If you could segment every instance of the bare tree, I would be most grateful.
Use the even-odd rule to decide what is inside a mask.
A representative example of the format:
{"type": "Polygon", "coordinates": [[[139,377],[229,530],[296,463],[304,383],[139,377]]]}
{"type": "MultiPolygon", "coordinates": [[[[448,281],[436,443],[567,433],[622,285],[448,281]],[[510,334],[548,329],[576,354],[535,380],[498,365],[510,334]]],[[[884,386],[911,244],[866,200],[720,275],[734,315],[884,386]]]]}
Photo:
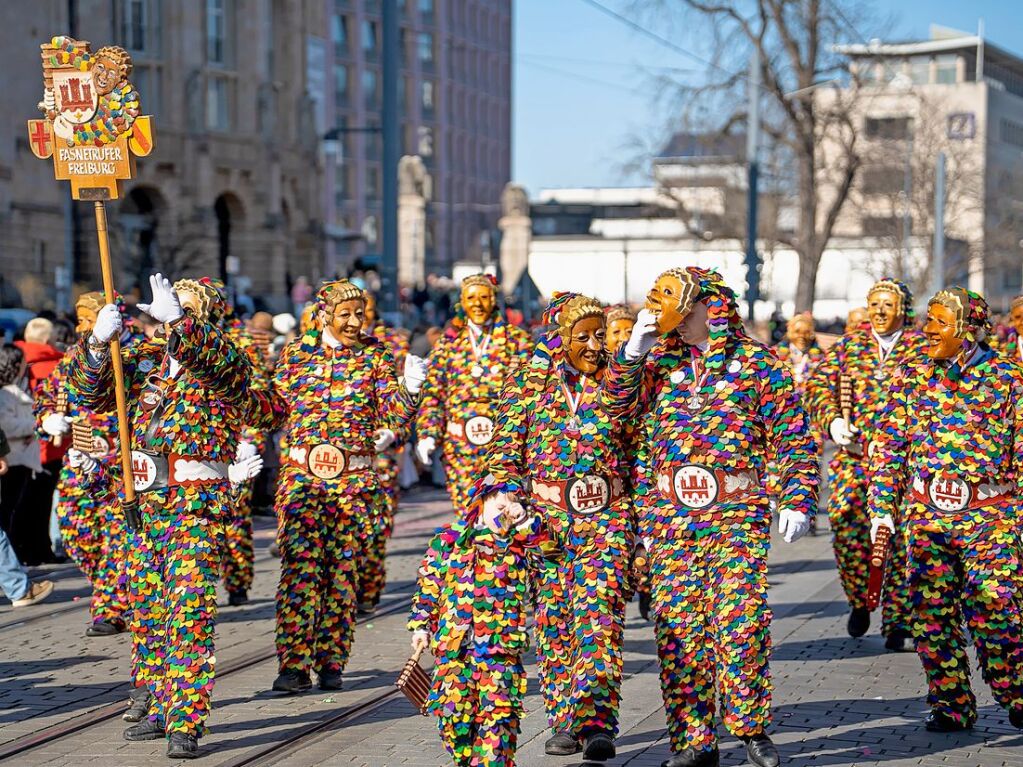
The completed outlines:
{"type": "Polygon", "coordinates": [[[777,188],[792,198],[796,221],[789,231],[772,232],[777,241],[792,248],[798,254],[799,272],[795,299],[796,311],[810,310],[814,301],[818,266],[861,165],[853,119],[857,88],[830,88],[829,99],[817,98],[822,84],[850,80],[845,59],[833,52],[833,45],[854,35],[850,18],[859,16],[862,8],[853,0],[673,0],[636,0],[634,7],[663,22],[689,22],[689,28],[711,43],[711,56],[705,82],[696,85],[674,83],[668,89],[675,104],[682,104],[682,121],[727,133],[746,126],[748,69],[734,62],[751,60],[754,50],[758,55],[762,95],[761,130],[779,158],[777,188]]]}

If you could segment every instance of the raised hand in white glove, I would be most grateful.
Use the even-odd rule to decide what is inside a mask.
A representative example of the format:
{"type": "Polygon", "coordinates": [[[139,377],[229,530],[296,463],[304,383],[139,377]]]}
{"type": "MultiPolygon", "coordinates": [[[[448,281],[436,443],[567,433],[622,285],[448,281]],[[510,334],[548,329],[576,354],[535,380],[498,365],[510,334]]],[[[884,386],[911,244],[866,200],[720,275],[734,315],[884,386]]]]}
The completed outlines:
{"type": "Polygon", "coordinates": [[[871,517],[870,539],[873,544],[876,540],[878,530],[882,527],[887,527],[893,535],[895,532],[895,527],[893,519],[890,514],[886,514],[880,517],[871,517]]]}
{"type": "Polygon", "coordinates": [[[80,469],[88,473],[93,472],[98,467],[98,462],[90,455],[74,448],[70,448],[67,454],[69,467],[80,469]]]}
{"type": "Polygon", "coordinates": [[[171,282],[159,273],[150,276],[150,285],[153,298],[151,303],[147,304],[139,303],[137,308],[149,315],[159,322],[164,323],[171,323],[181,318],[184,313],[177,295],[172,286],[171,282]]]}
{"type": "Polygon", "coordinates": [[[783,508],[780,512],[779,517],[779,533],[783,536],[783,540],[787,543],[793,542],[804,536],[810,528],[810,524],[808,516],[803,512],[783,508]]]}
{"type": "Polygon", "coordinates": [[[431,437],[424,437],[417,442],[415,450],[417,458],[422,465],[429,466],[432,462],[432,455],[436,448],[436,440],[431,437]]]}
{"type": "Polygon", "coordinates": [[[239,462],[252,457],[258,455],[258,451],[255,444],[253,442],[246,440],[241,440],[238,444],[236,452],[235,461],[239,462]]]}
{"type": "Polygon", "coordinates": [[[849,423],[843,418],[836,418],[831,423],[829,429],[832,439],[836,445],[843,447],[850,445],[854,437],[860,431],[857,427],[849,423]]]}
{"type": "Polygon", "coordinates": [[[65,415],[58,413],[51,413],[42,420],[41,427],[44,432],[54,437],[63,435],[68,433],[70,429],[70,419],[65,415]]]}
{"type": "Polygon", "coordinates": [[[413,654],[421,653],[429,649],[429,636],[428,632],[421,630],[413,631],[411,642],[411,647],[413,654]]]}
{"type": "Polygon", "coordinates": [[[374,446],[377,453],[385,452],[396,440],[396,435],[392,430],[385,428],[381,428],[376,431],[374,437],[374,446]]]}
{"type": "Polygon", "coordinates": [[[419,392],[422,385],[426,378],[428,366],[425,360],[414,355],[410,354],[406,356],[404,363],[404,381],[405,387],[409,394],[415,395],[419,392]]]}
{"type": "Polygon", "coordinates": [[[636,322],[632,330],[630,337],[626,343],[624,353],[626,360],[635,361],[645,356],[654,346],[658,337],[655,315],[647,309],[639,310],[636,322]]]}
{"type": "Polygon", "coordinates": [[[123,322],[120,311],[115,304],[106,304],[99,310],[90,338],[90,344],[95,345],[107,343],[113,338],[121,333],[123,322]]]}
{"type": "Polygon", "coordinates": [[[255,455],[235,462],[229,465],[228,470],[228,476],[229,480],[232,485],[239,485],[259,474],[263,466],[263,460],[261,456],[255,455]]]}

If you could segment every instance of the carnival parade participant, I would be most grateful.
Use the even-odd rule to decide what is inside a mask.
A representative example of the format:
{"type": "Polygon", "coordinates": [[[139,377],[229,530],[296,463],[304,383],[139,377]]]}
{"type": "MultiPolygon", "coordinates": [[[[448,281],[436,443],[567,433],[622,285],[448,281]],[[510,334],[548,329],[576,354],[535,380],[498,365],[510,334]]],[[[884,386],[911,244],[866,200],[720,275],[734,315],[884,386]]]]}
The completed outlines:
{"type": "MultiPolygon", "coordinates": [[[[90,608],[91,622],[86,631],[87,636],[108,636],[123,632],[126,627],[127,596],[124,569],[126,555],[124,521],[116,496],[123,477],[116,447],[117,424],[115,411],[97,412],[80,404],[72,406],[67,401],[67,382],[75,351],[72,347],[36,392],[34,407],[40,438],[69,447],[65,454],[57,484],[57,514],[64,550],[86,577],[92,589],[90,608]]],[[[86,292],[76,301],[77,333],[80,339],[88,339],[104,302],[101,292],[86,292]]],[[[138,339],[126,323],[121,338],[122,349],[131,350],[138,339]]],[[[124,311],[118,296],[117,309],[124,311]]]]}
{"type": "Polygon", "coordinates": [[[979,294],[959,287],[939,291],[929,302],[924,330],[930,362],[901,369],[892,379],[891,391],[875,440],[872,462],[877,466],[869,494],[872,541],[882,525],[894,533],[900,513],[908,544],[907,584],[913,596],[914,638],[929,686],[926,730],[945,732],[970,729],[977,718],[976,701],[970,685],[965,628],[972,637],[981,670],[996,702],[1008,711],[1010,723],[1023,729],[1023,584],[1021,576],[1018,522],[1023,466],[1023,368],[992,350],[986,341],[990,330],[987,304],[979,294]]]}
{"type": "MultiPolygon", "coordinates": [[[[363,534],[365,540],[360,548],[363,557],[356,569],[357,578],[356,599],[359,613],[368,614],[375,610],[386,582],[386,544],[391,536],[400,493],[399,476],[403,447],[408,437],[407,431],[398,433],[386,427],[377,430],[374,447],[376,451],[375,468],[378,476],[379,488],[375,510],[369,517],[370,524],[363,534]]],[[[390,350],[397,370],[403,369],[405,357],[409,354],[408,341],[402,334],[380,321],[376,309],[376,300],[372,293],[365,291],[366,302],[363,332],[381,342],[390,350]]]]}
{"type": "Polygon", "coordinates": [[[850,333],[869,323],[869,313],[867,307],[854,307],[848,314],[844,330],[846,334],[850,333]]]}
{"type": "Polygon", "coordinates": [[[1023,365],[1023,294],[1012,299],[1008,319],[1011,330],[1009,336],[999,347],[999,352],[1023,365]]]}
{"type": "Polygon", "coordinates": [[[457,515],[467,511],[470,492],[479,474],[481,463],[493,433],[493,418],[501,388],[508,373],[526,359],[532,344],[527,332],[502,320],[497,303],[497,282],[490,274],[475,274],[462,281],[459,317],[438,341],[430,355],[430,369],[416,423],[417,440],[416,455],[427,466],[440,445],[450,495],[457,515]]]}
{"type": "Polygon", "coordinates": [[[444,527],[431,541],[420,569],[408,625],[414,653],[429,648],[436,659],[427,711],[437,716],[441,738],[456,767],[513,767],[527,681],[521,658],[528,645],[526,625],[528,586],[526,554],[547,542],[546,532],[536,516],[530,516],[521,504],[497,497],[473,506],[466,516],[444,527]]]}
{"type": "Polygon", "coordinates": [[[533,571],[538,667],[544,702],[553,735],[545,744],[547,754],[573,755],[583,747],[586,760],[602,761],[614,756],[620,694],[625,593],[632,532],[628,486],[629,465],[620,428],[596,401],[605,365],[605,317],[601,303],[578,294],[556,294],[543,316],[553,330],[538,343],[528,363],[514,372],[505,385],[495,419],[495,434],[485,458],[480,494],[515,501],[526,500],[550,533],[552,545],[545,555],[536,558],[533,571]]]}
{"type": "Polygon", "coordinates": [[[767,348],[744,333],[734,294],[715,271],[691,267],[668,270],[657,279],[629,340],[610,361],[601,392],[606,408],[622,422],[640,418],[643,465],[636,497],[639,530],[650,552],[652,598],[662,686],[672,753],[662,767],[692,767],[719,764],[715,719],[716,697],[727,731],[745,741],[748,760],[759,767],[779,765],[779,753],[765,732],[770,720],[770,611],[767,604],[767,567],[771,514],[763,479],[768,459],[777,463],[780,483],[779,531],[788,543],[804,535],[816,510],[819,470],[815,442],[788,368],[767,348]]]}
{"type": "Polygon", "coordinates": [[[808,311],[794,316],[788,321],[786,339],[775,346],[774,351],[779,358],[788,365],[797,388],[799,392],[803,390],[813,368],[823,356],[823,350],[817,342],[813,317],[808,311]]]}
{"type": "Polygon", "coordinates": [[[606,348],[609,354],[615,352],[621,344],[626,342],[630,336],[636,321],[636,315],[628,306],[622,305],[609,306],[605,311],[606,321],[606,348]]]}
{"type": "MultiPolygon", "coordinates": [[[[869,327],[851,330],[827,350],[806,383],[806,401],[818,431],[829,435],[839,449],[830,462],[828,512],[834,536],[833,545],[841,582],[851,611],[846,628],[851,637],[864,636],[870,624],[870,613],[866,605],[870,555],[869,516],[866,506],[870,469],[877,457],[868,456],[866,448],[873,440],[887,400],[889,381],[898,369],[917,366],[926,360],[924,335],[913,328],[913,297],[907,286],[897,280],[885,279],[876,282],[867,293],[869,327]],[[842,387],[846,386],[847,402],[843,400],[842,387]]],[[[893,539],[892,554],[883,601],[881,630],[889,650],[902,650],[910,636],[910,597],[903,576],[906,552],[902,526],[897,524],[900,534],[893,539]]]]}
{"type": "MultiPolygon", "coordinates": [[[[131,627],[141,676],[152,695],[148,718],[124,731],[126,740],[169,739],[167,754],[173,758],[195,758],[209,711],[214,672],[214,615],[225,519],[229,513],[228,464],[235,451],[236,435],[231,423],[240,421],[268,429],[275,419],[271,397],[250,387],[252,371],[247,359],[225,337],[210,317],[218,311],[219,294],[210,286],[191,281],[173,286],[159,274],[151,277],[152,303],[138,307],[165,325],[165,335],[138,344],[123,358],[133,445],[132,462],[142,529],[134,534],[127,569],[131,627]]],[[[76,347],[68,368],[69,403],[102,412],[113,409],[112,376],[108,342],[123,329],[118,307],[108,303],[100,310],[90,336],[76,347]]]]}
{"type": "Polygon", "coordinates": [[[363,334],[365,296],[361,289],[345,279],[325,284],[316,295],[317,323],[283,349],[275,370],[275,393],[286,412],[281,470],[275,499],[282,564],[277,596],[276,637],[279,672],[272,689],[295,694],[311,687],[310,670],[316,670],[320,689],[339,690],[353,637],[356,607],[354,568],[360,559],[360,536],[375,511],[380,482],[374,469],[376,435],[381,428],[402,434],[414,416],[419,390],[426,373],[424,361],[411,355],[406,358],[403,383],[396,378],[393,358],[387,346],[363,334]]]}

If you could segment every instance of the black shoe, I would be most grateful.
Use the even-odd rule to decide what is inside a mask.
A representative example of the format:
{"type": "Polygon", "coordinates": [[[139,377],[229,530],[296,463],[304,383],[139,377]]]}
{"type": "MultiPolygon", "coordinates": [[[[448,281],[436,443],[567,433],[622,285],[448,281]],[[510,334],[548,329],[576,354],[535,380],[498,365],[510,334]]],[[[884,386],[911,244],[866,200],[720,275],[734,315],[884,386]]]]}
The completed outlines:
{"type": "Polygon", "coordinates": [[[703,750],[695,750],[691,748],[687,748],[681,752],[673,755],[668,759],[661,763],[661,767],[719,767],[719,752],[717,748],[709,751],[703,750]]]}
{"type": "Polygon", "coordinates": [[[545,742],[545,753],[549,755],[571,755],[577,753],[580,749],[580,745],[578,739],[570,733],[565,731],[561,731],[556,733],[545,742]]]}
{"type": "Polygon", "coordinates": [[[376,611],[376,604],[372,602],[367,601],[365,602],[359,602],[357,606],[357,615],[362,616],[366,616],[373,615],[376,611]]]}
{"type": "Polygon", "coordinates": [[[334,690],[342,690],[342,671],[323,671],[318,674],[319,680],[319,689],[327,691],[334,690]]]}
{"type": "Polygon", "coordinates": [[[228,604],[231,606],[240,606],[246,604],[249,600],[247,590],[243,588],[228,592],[228,604]]]}
{"type": "Polygon", "coordinates": [[[776,747],[766,734],[762,733],[744,739],[748,762],[756,767],[778,767],[780,763],[780,756],[776,747]]]}
{"type": "Polygon", "coordinates": [[[128,741],[141,741],[156,740],[164,738],[165,734],[165,729],[163,725],[147,718],[143,720],[138,724],[129,727],[123,731],[123,738],[128,741]]]}
{"type": "Polygon", "coordinates": [[[968,719],[958,719],[939,711],[932,711],[925,720],[925,729],[931,732],[946,733],[963,731],[972,729],[973,725],[972,721],[968,719]]]}
{"type": "Polygon", "coordinates": [[[132,722],[139,722],[146,717],[152,700],[151,696],[146,688],[134,688],[129,694],[130,703],[127,709],[122,716],[123,721],[132,722]]]}
{"type": "Polygon", "coordinates": [[[307,691],[311,689],[311,681],[308,671],[283,671],[278,676],[273,683],[272,688],[275,691],[293,694],[307,691]]]}
{"type": "Polygon", "coordinates": [[[857,638],[861,637],[868,631],[870,624],[870,611],[865,608],[861,607],[859,608],[854,608],[851,612],[848,620],[847,627],[848,634],[852,637],[857,638]]]}
{"type": "Polygon", "coordinates": [[[640,615],[643,619],[648,621],[650,619],[651,595],[649,591],[644,592],[640,592],[638,601],[639,603],[639,611],[640,615]]]}
{"type": "Polygon", "coordinates": [[[613,739],[610,735],[602,732],[598,732],[587,736],[585,739],[585,746],[583,756],[584,759],[594,761],[604,761],[616,757],[616,751],[613,739]]]}
{"type": "Polygon", "coordinates": [[[910,652],[916,650],[911,642],[907,648],[907,641],[911,638],[908,632],[900,629],[894,629],[887,637],[885,643],[885,648],[890,651],[895,652],[910,652]]]}
{"type": "Polygon", "coordinates": [[[199,757],[198,741],[195,736],[185,733],[175,732],[170,734],[166,754],[168,758],[175,759],[194,759],[199,757]]]}
{"type": "Polygon", "coordinates": [[[93,622],[87,629],[85,633],[87,637],[101,637],[112,636],[124,632],[126,628],[124,623],[120,621],[99,619],[93,622]]]}
{"type": "Polygon", "coordinates": [[[1023,729],[1023,707],[1017,707],[1009,711],[1009,722],[1015,727],[1019,729],[1023,729]]]}

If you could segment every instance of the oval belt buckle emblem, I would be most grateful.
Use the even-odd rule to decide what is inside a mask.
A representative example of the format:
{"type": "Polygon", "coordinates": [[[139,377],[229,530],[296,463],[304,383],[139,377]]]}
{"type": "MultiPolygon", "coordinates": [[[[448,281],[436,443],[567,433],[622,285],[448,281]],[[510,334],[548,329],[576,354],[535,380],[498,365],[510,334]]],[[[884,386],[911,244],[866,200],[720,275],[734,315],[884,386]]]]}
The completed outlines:
{"type": "Polygon", "coordinates": [[[332,445],[324,443],[314,446],[309,455],[308,464],[310,472],[316,477],[322,479],[334,479],[344,471],[345,465],[344,453],[332,445]]]}
{"type": "Polygon", "coordinates": [[[608,506],[610,499],[610,488],[606,479],[599,475],[588,475],[583,477],[572,480],[567,489],[567,500],[573,512],[581,514],[592,514],[603,510],[608,506]]]}
{"type": "Polygon", "coordinates": [[[673,479],[673,488],[676,496],[681,504],[690,508],[701,509],[708,507],[716,500],[718,492],[718,483],[715,475],[704,467],[693,464],[687,464],[676,469],[673,479]]]}
{"type": "Polygon", "coordinates": [[[487,444],[493,439],[494,425],[492,419],[486,416],[474,416],[466,421],[464,428],[467,441],[474,446],[482,446],[487,444]]]}

